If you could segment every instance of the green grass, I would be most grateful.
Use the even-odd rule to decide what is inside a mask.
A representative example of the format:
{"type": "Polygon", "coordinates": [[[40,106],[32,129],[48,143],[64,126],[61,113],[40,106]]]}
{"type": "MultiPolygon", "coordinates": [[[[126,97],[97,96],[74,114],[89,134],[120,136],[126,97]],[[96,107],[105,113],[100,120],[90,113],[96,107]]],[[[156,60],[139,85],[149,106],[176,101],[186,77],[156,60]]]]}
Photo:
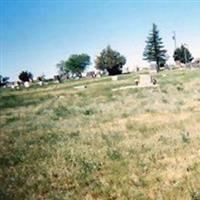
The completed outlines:
{"type": "Polygon", "coordinates": [[[134,199],[139,200],[158,199],[167,200],[171,199],[192,200],[198,200],[200,191],[200,79],[200,71],[163,71],[155,76],[160,86],[156,88],[129,89],[112,92],[113,88],[134,84],[134,79],[139,76],[135,74],[121,75],[118,81],[112,81],[110,77],[67,81],[61,84],[52,84],[43,87],[35,86],[31,88],[15,91],[4,89],[0,89],[0,146],[0,199],[68,199],[72,200],[83,199],[96,199],[100,200],[115,199],[119,200],[134,199]],[[86,85],[87,89],[81,90],[73,89],[79,85],[86,85]]]}

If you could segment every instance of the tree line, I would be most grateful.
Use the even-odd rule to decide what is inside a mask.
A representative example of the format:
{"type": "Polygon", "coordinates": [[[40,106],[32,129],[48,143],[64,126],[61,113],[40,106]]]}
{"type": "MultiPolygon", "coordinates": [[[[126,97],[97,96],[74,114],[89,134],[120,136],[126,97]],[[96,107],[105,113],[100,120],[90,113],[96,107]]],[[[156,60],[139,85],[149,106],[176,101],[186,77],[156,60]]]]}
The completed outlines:
{"type": "MultiPolygon", "coordinates": [[[[156,62],[156,69],[158,73],[162,67],[164,67],[168,58],[167,54],[167,50],[165,49],[156,24],[153,24],[152,29],[149,34],[146,41],[146,45],[143,54],[143,59],[152,62],[156,62]]],[[[126,62],[126,58],[117,51],[112,49],[109,45],[106,48],[102,50],[95,60],[95,68],[102,71],[106,71],[110,75],[116,75],[122,73],[122,69],[126,62]]],[[[87,66],[91,64],[91,59],[89,55],[83,53],[81,54],[74,54],[69,57],[66,61],[62,60],[56,65],[59,70],[59,74],[74,77],[81,77],[83,72],[87,66]]],[[[192,62],[193,58],[189,50],[183,45],[180,47],[176,48],[173,55],[174,61],[178,61],[181,63],[185,63],[192,62]]],[[[33,79],[33,74],[27,71],[22,71],[17,78],[24,82],[29,81],[33,79]]],[[[8,77],[4,77],[0,75],[0,86],[5,85],[8,80],[8,77]]]]}
{"type": "MultiPolygon", "coordinates": [[[[156,69],[158,73],[162,67],[164,67],[168,58],[167,51],[164,47],[164,45],[160,36],[159,31],[155,23],[152,28],[149,34],[146,41],[146,45],[143,54],[143,59],[152,62],[156,62],[156,69]]],[[[102,50],[95,60],[95,68],[99,70],[106,71],[111,75],[121,74],[123,65],[126,63],[126,58],[117,51],[112,49],[109,45],[106,48],[102,50]]],[[[85,54],[74,54],[69,57],[67,61],[60,61],[57,65],[61,74],[72,74],[72,76],[80,76],[81,74],[90,63],[90,59],[89,55],[85,54]]],[[[180,61],[181,63],[185,63],[192,62],[193,58],[189,50],[185,46],[181,45],[182,46],[176,49],[175,50],[173,55],[174,61],[180,61]]]]}

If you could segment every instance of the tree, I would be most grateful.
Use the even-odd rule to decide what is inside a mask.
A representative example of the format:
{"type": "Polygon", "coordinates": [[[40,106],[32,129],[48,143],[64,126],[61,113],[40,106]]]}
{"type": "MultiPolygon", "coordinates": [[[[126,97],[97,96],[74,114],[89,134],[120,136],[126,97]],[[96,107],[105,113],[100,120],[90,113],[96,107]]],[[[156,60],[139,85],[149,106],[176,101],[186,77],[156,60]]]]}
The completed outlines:
{"type": "Polygon", "coordinates": [[[110,75],[114,75],[121,74],[122,72],[122,68],[123,66],[126,62],[126,58],[123,56],[118,52],[110,48],[112,47],[108,46],[104,49],[103,49],[99,56],[98,55],[95,61],[95,68],[101,70],[107,70],[109,74],[110,75]]]}
{"type": "Polygon", "coordinates": [[[68,75],[69,73],[69,69],[66,69],[66,61],[62,60],[60,62],[56,64],[57,67],[59,71],[58,70],[59,75],[62,75],[60,76],[64,75],[68,75]]]}
{"type": "Polygon", "coordinates": [[[180,61],[182,63],[187,63],[192,61],[193,59],[193,58],[189,50],[183,45],[180,45],[182,46],[178,48],[174,51],[173,58],[174,56],[174,61],[180,61]]]}
{"type": "Polygon", "coordinates": [[[1,74],[0,76],[0,87],[2,87],[6,85],[8,83],[9,77],[3,77],[1,74]]]}
{"type": "Polygon", "coordinates": [[[28,82],[32,80],[33,78],[33,76],[31,72],[26,71],[22,71],[19,75],[20,76],[18,76],[21,81],[24,82],[28,82]]]}
{"type": "Polygon", "coordinates": [[[154,23],[153,26],[152,30],[147,38],[146,42],[146,46],[143,54],[144,60],[148,60],[149,62],[153,61],[156,62],[156,68],[157,72],[160,71],[160,66],[163,66],[165,63],[167,59],[166,51],[163,44],[162,39],[159,35],[159,32],[156,25],[154,23]]]}
{"type": "Polygon", "coordinates": [[[86,54],[74,54],[69,57],[69,58],[65,63],[61,62],[60,65],[61,63],[61,69],[67,73],[69,73],[69,72],[73,75],[80,77],[82,76],[82,73],[90,63],[90,56],[86,54]]]}
{"type": "Polygon", "coordinates": [[[38,82],[39,81],[44,81],[45,79],[45,75],[43,74],[37,77],[38,82]]]}

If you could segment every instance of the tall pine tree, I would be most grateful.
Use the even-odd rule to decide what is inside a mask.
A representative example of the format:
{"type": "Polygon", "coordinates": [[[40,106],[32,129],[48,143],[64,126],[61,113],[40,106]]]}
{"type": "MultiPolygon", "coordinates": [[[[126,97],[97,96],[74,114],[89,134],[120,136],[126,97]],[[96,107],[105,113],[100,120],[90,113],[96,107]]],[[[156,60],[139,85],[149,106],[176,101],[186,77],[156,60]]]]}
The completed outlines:
{"type": "Polygon", "coordinates": [[[162,43],[162,39],[159,35],[159,32],[156,25],[154,23],[153,26],[152,30],[147,38],[146,42],[146,46],[143,54],[144,60],[148,60],[149,62],[153,61],[156,62],[156,66],[157,72],[160,71],[160,66],[165,64],[167,58],[166,57],[166,52],[167,52],[164,48],[163,41],[162,43]]]}

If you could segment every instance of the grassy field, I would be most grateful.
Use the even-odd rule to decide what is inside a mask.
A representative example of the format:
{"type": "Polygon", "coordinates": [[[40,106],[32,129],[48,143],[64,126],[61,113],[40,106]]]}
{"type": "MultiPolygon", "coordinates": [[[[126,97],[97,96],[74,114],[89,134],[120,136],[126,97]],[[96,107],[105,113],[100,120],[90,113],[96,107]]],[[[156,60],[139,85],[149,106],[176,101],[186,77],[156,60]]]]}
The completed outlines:
{"type": "Polygon", "coordinates": [[[5,200],[24,199],[32,200],[39,199],[100,200],[173,200],[177,199],[184,200],[200,200],[200,71],[169,71],[158,73],[157,78],[160,87],[156,88],[123,90],[115,92],[111,89],[133,83],[136,75],[121,75],[118,81],[113,81],[108,77],[86,80],[68,81],[64,83],[40,87],[35,87],[18,91],[0,90],[0,125],[1,129],[0,138],[0,198],[5,200]],[[82,84],[88,85],[85,90],[78,90],[73,87],[82,84]]]}

